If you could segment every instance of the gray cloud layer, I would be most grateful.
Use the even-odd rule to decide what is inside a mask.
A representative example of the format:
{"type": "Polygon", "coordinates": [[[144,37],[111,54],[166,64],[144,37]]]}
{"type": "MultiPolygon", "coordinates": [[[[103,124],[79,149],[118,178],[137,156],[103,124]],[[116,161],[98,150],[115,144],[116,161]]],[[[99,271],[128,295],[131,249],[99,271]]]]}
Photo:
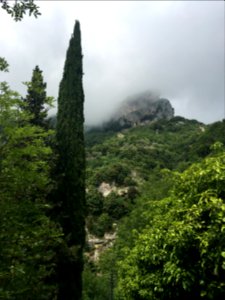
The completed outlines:
{"type": "Polygon", "coordinates": [[[41,1],[40,6],[42,16],[36,19],[26,17],[21,23],[14,23],[4,11],[0,11],[0,26],[6,30],[0,33],[0,55],[6,57],[11,66],[9,74],[0,74],[1,80],[7,80],[13,88],[24,94],[25,89],[20,82],[30,80],[32,71],[35,65],[39,65],[48,84],[48,94],[57,97],[59,81],[61,80],[66,51],[74,24],[75,19],[79,19],[81,23],[84,60],[84,86],[86,98],[85,107],[85,114],[87,123],[97,123],[107,118],[119,102],[131,94],[150,89],[158,90],[162,97],[168,97],[175,109],[176,114],[195,119],[208,123],[224,118],[224,2],[220,1],[122,1],[41,1]]]}

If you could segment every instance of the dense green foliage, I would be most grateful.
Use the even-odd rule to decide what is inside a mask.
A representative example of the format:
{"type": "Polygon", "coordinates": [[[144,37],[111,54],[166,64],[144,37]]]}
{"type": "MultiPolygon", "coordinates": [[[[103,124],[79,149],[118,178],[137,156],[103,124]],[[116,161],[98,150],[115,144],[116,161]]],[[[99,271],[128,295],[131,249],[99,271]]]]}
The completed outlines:
{"type": "MultiPolygon", "coordinates": [[[[223,275],[219,275],[215,284],[210,276],[206,278],[215,266],[213,265],[207,269],[200,268],[198,264],[208,264],[212,260],[221,258],[219,249],[223,244],[223,233],[219,233],[214,226],[204,234],[197,236],[194,220],[196,221],[199,211],[211,210],[210,185],[214,187],[216,198],[217,184],[213,181],[204,182],[204,175],[202,179],[204,183],[200,195],[196,191],[196,187],[199,183],[198,176],[201,169],[206,172],[211,172],[213,164],[218,158],[216,156],[206,164],[201,160],[212,152],[211,147],[217,140],[225,144],[225,121],[219,122],[209,125],[205,125],[194,120],[188,120],[181,117],[176,117],[168,121],[164,120],[156,121],[150,124],[136,127],[119,132],[91,130],[86,133],[87,161],[87,185],[88,189],[87,198],[88,211],[87,226],[91,233],[101,237],[106,232],[114,231],[112,224],[119,223],[116,240],[112,251],[105,251],[100,262],[96,264],[97,269],[87,269],[90,282],[98,273],[97,281],[102,279],[106,289],[95,298],[109,297],[110,282],[105,277],[113,276],[116,289],[115,299],[188,299],[192,297],[199,299],[203,296],[207,299],[219,299],[224,291],[222,287],[216,291],[214,287],[223,281],[223,275]],[[190,208],[190,215],[195,208],[190,205],[182,206],[186,200],[179,201],[175,191],[182,188],[183,182],[193,180],[196,184],[193,188],[192,198],[196,200],[199,208],[193,216],[193,220],[184,220],[187,212],[190,208]],[[213,258],[209,258],[210,250],[200,248],[200,243],[204,244],[204,240],[211,231],[211,235],[206,243],[215,243],[211,239],[215,235],[220,235],[220,240],[216,239],[218,243],[218,247],[213,258]],[[175,271],[174,261],[170,262],[170,255],[175,258],[171,251],[183,243],[182,239],[185,239],[184,249],[179,248],[182,254],[187,249],[186,255],[179,258],[186,267],[182,270],[179,262],[175,271]],[[159,282],[165,277],[162,269],[158,270],[154,263],[152,255],[155,248],[155,261],[159,260],[158,268],[163,267],[163,262],[168,262],[168,268],[172,264],[171,270],[167,273],[171,285],[163,286],[164,292],[159,282]],[[111,187],[111,193],[104,197],[98,190],[102,182],[109,183],[111,187]],[[133,195],[132,202],[126,193],[119,195],[118,190],[127,187],[131,190],[133,195]],[[169,246],[162,261],[160,245],[165,241],[169,246]],[[197,261],[195,265],[191,257],[194,248],[197,252],[197,261]],[[198,258],[200,251],[205,251],[204,263],[198,258]],[[172,235],[176,233],[174,239],[170,237],[170,233],[166,234],[167,229],[171,228],[172,235]],[[194,274],[190,281],[184,276],[191,277],[189,273],[194,274]],[[101,261],[103,257],[106,262],[103,267],[101,261]],[[206,194],[206,201],[199,200],[206,194]],[[173,272],[180,272],[175,279],[173,272]],[[194,270],[188,270],[193,262],[194,270]],[[158,245],[154,240],[161,237],[158,245]],[[151,273],[149,267],[152,262],[153,266],[151,273]],[[113,271],[112,264],[117,264],[113,271]],[[200,273],[206,272],[201,278],[200,273]],[[177,215],[183,219],[177,220],[177,215]],[[140,255],[143,251],[143,261],[140,255]],[[105,265],[109,265],[106,272],[105,265]],[[186,172],[180,174],[176,171],[186,172]],[[175,282],[179,276],[180,281],[175,282]],[[188,288],[182,288],[187,284],[188,288]],[[189,238],[190,233],[194,236],[189,238]],[[208,189],[210,190],[208,199],[208,189]],[[205,280],[204,285],[201,280],[205,280]]],[[[84,274],[84,291],[88,290],[91,283],[87,281],[87,270],[84,274]]],[[[225,195],[220,196],[216,206],[220,207],[225,195]]],[[[212,218],[209,222],[209,227],[217,221],[212,218]]],[[[183,198],[188,197],[187,191],[183,192],[183,198]]],[[[224,161],[220,160],[222,169],[224,161]]],[[[221,171],[221,181],[223,181],[223,176],[221,171]]]]}
{"type": "Polygon", "coordinates": [[[82,298],[84,300],[101,300],[110,299],[109,296],[109,287],[108,289],[109,283],[109,277],[107,276],[96,276],[96,274],[99,270],[93,264],[87,263],[86,262],[83,274],[83,283],[85,288],[84,288],[82,298]]]}
{"type": "Polygon", "coordinates": [[[46,116],[47,118],[47,109],[46,105],[50,105],[52,101],[52,97],[47,97],[46,92],[46,84],[44,81],[42,73],[42,72],[37,65],[34,70],[33,70],[31,82],[27,82],[26,84],[28,89],[27,92],[28,93],[25,99],[24,100],[26,104],[27,102],[26,109],[31,113],[32,117],[30,121],[32,124],[37,125],[42,127],[46,127],[47,125],[46,116]]]}
{"type": "MultiPolygon", "coordinates": [[[[53,183],[50,178],[50,156],[52,159],[52,150],[46,146],[46,142],[51,136],[52,132],[44,130],[32,123],[32,116],[28,108],[18,93],[10,90],[6,82],[0,82],[0,225],[1,229],[0,236],[0,299],[56,299],[58,288],[56,281],[52,280],[56,276],[55,267],[57,263],[57,249],[62,247],[62,231],[59,225],[48,217],[50,206],[46,199],[52,188],[53,183]]],[[[2,7],[17,21],[21,20],[26,12],[36,17],[40,14],[37,6],[32,0],[14,1],[1,0],[2,7]]],[[[0,57],[0,71],[8,72],[9,65],[5,58],[0,57]]]]}
{"type": "Polygon", "coordinates": [[[57,291],[57,286],[55,282],[48,281],[50,276],[54,276],[56,260],[55,250],[62,242],[62,232],[58,225],[56,224],[47,217],[47,212],[50,207],[46,201],[46,197],[51,189],[52,183],[49,177],[49,162],[52,152],[50,148],[45,145],[45,139],[52,133],[35,126],[31,126],[30,121],[31,116],[23,109],[24,103],[21,99],[20,95],[15,92],[11,91],[6,83],[1,83],[0,88],[0,178],[0,246],[1,250],[0,261],[0,299],[54,299],[57,291]]]}
{"type": "Polygon", "coordinates": [[[98,129],[93,129],[86,132],[87,172],[87,204],[89,207],[98,199],[102,197],[100,193],[96,198],[96,193],[102,182],[108,183],[114,192],[118,193],[118,190],[124,187],[128,187],[128,193],[124,193],[118,197],[118,202],[123,202],[122,206],[126,207],[123,212],[118,214],[116,218],[112,219],[114,213],[103,209],[103,203],[108,201],[108,197],[98,200],[99,206],[95,203],[95,212],[89,210],[88,225],[90,231],[96,234],[96,230],[100,225],[101,229],[101,236],[103,233],[102,220],[100,217],[101,213],[108,213],[108,218],[112,223],[119,220],[123,216],[130,212],[133,204],[138,195],[146,199],[161,199],[166,197],[171,185],[170,179],[165,177],[161,171],[164,169],[177,170],[183,171],[194,162],[199,161],[208,154],[210,146],[217,140],[225,143],[225,138],[223,134],[225,130],[225,122],[220,122],[210,125],[205,125],[195,120],[190,120],[180,117],[175,117],[170,120],[159,120],[146,125],[136,127],[115,133],[98,129]],[[96,211],[98,211],[98,215],[96,217],[96,211]]]}
{"type": "Polygon", "coordinates": [[[60,84],[58,102],[57,127],[56,135],[57,139],[58,157],[59,155],[57,172],[58,176],[58,185],[55,199],[58,207],[58,214],[57,218],[62,226],[67,246],[67,250],[62,251],[59,263],[59,292],[58,299],[78,300],[81,298],[82,282],[81,277],[83,266],[83,249],[85,241],[85,216],[86,212],[85,201],[85,158],[83,128],[84,119],[83,110],[84,97],[82,83],[82,78],[83,74],[82,67],[82,56],[80,26],[78,21],[76,21],[73,34],[71,38],[67,52],[63,76],[62,80],[60,84]]]}
{"type": "Polygon", "coordinates": [[[224,234],[225,224],[225,155],[224,151],[207,158],[198,164],[194,164],[182,174],[175,173],[175,183],[169,198],[155,202],[149,202],[148,207],[144,213],[148,220],[146,226],[140,233],[134,232],[135,238],[134,247],[121,249],[124,259],[118,262],[119,279],[118,284],[118,291],[121,299],[201,299],[222,299],[225,292],[224,280],[225,276],[225,238],[224,234]]]}
{"type": "Polygon", "coordinates": [[[175,117],[169,121],[161,120],[148,125],[135,127],[128,130],[125,130],[118,134],[110,135],[108,139],[104,139],[102,143],[99,141],[91,147],[90,146],[93,140],[93,132],[86,134],[88,168],[90,166],[90,174],[87,179],[91,180],[95,176],[97,169],[101,174],[103,167],[104,169],[107,165],[110,170],[112,164],[123,164],[124,168],[127,167],[131,171],[133,170],[137,172],[141,178],[148,177],[150,173],[150,170],[154,170],[156,168],[167,168],[172,169],[177,168],[180,163],[187,162],[187,165],[196,159],[197,154],[192,152],[192,145],[202,136],[205,125],[193,120],[189,120],[179,117],[175,117]]]}

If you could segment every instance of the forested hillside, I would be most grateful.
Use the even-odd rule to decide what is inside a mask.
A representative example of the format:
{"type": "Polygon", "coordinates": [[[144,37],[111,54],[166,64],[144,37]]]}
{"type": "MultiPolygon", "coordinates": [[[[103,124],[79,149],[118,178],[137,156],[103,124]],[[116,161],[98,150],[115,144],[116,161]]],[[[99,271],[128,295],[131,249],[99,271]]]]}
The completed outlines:
{"type": "MultiPolygon", "coordinates": [[[[87,204],[89,208],[89,215],[90,221],[101,219],[103,212],[108,221],[119,218],[127,213],[131,208],[133,202],[137,195],[146,195],[146,189],[148,190],[152,200],[165,196],[166,190],[170,188],[169,179],[164,180],[164,169],[183,171],[194,162],[200,161],[204,157],[210,153],[210,148],[216,141],[225,142],[224,132],[225,130],[224,122],[219,122],[209,125],[205,125],[195,120],[190,120],[180,117],[175,117],[170,120],[161,120],[153,122],[147,125],[142,125],[118,132],[108,131],[99,131],[95,130],[86,132],[87,171],[86,186],[88,191],[87,196],[87,204]],[[111,186],[112,192],[107,197],[103,198],[103,192],[100,192],[102,183],[107,183],[109,191],[111,186]],[[120,202],[115,207],[115,212],[110,212],[110,208],[103,208],[103,204],[110,206],[116,201],[120,202]],[[115,195],[121,189],[120,197],[115,195]]],[[[94,231],[98,230],[95,222],[94,231]]]]}
{"type": "MultiPolygon", "coordinates": [[[[120,131],[94,129],[86,132],[87,172],[87,197],[88,215],[86,224],[90,236],[98,237],[100,242],[104,243],[104,235],[116,233],[116,238],[112,247],[105,251],[108,246],[105,240],[105,247],[100,245],[87,244],[87,260],[84,275],[84,299],[107,299],[109,294],[116,299],[183,299],[195,296],[196,299],[216,299],[217,292],[220,297],[224,292],[222,281],[224,275],[221,252],[214,253],[218,262],[218,267],[221,273],[217,277],[218,282],[211,282],[212,290],[206,286],[212,279],[207,274],[213,272],[210,268],[202,270],[206,278],[203,279],[197,269],[207,262],[202,262],[199,253],[192,254],[199,251],[201,246],[206,259],[212,260],[209,245],[214,242],[207,239],[222,226],[223,221],[209,210],[219,209],[223,215],[222,203],[224,176],[224,159],[225,125],[224,121],[206,125],[195,120],[189,120],[182,117],[175,117],[170,120],[160,120],[120,131]],[[191,256],[195,256],[196,264],[191,271],[170,260],[170,255],[176,257],[177,253],[175,240],[180,243],[183,235],[187,242],[192,247],[183,259],[182,264],[188,265],[193,263],[191,256]],[[206,225],[202,233],[197,238],[196,227],[201,227],[205,221],[206,225]],[[100,252],[100,259],[94,262],[92,252],[100,252]],[[164,251],[164,259],[160,254],[160,243],[164,251]],[[171,231],[166,237],[165,230],[171,226],[171,231]],[[168,276],[168,282],[161,282],[164,276],[168,276]],[[201,214],[205,216],[202,221],[196,217],[201,214]],[[154,241],[157,236],[161,239],[159,244],[154,241]],[[218,228],[210,225],[218,222],[218,228]],[[214,164],[218,164],[218,169],[214,170],[214,164]],[[152,249],[145,248],[147,242],[152,249]],[[211,196],[217,199],[214,204],[211,196]],[[159,267],[166,268],[169,268],[164,275],[165,270],[159,267]],[[196,288],[192,285],[196,280],[196,288]],[[190,222],[189,214],[193,215],[190,222]],[[203,282],[198,285],[197,280],[203,282]],[[144,256],[138,255],[143,252],[144,256]]],[[[216,249],[224,249],[223,233],[216,249]]],[[[184,249],[188,247],[184,244],[184,249]]]]}

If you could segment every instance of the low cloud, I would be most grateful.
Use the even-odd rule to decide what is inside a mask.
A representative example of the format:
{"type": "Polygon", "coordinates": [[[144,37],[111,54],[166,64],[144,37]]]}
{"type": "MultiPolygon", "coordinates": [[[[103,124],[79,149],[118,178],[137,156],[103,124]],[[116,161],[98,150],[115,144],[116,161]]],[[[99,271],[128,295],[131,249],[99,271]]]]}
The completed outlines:
{"type": "Polygon", "coordinates": [[[35,65],[39,65],[48,84],[48,94],[57,97],[58,88],[62,75],[65,56],[75,19],[79,19],[81,24],[84,61],[85,116],[87,124],[95,124],[107,119],[118,104],[128,96],[149,89],[158,90],[161,96],[168,98],[174,107],[176,114],[208,123],[224,118],[224,2],[218,1],[126,1],[122,2],[116,1],[62,1],[44,1],[39,3],[42,14],[38,19],[26,18],[20,23],[15,23],[4,12],[0,10],[0,22],[1,28],[7,28],[7,35],[3,33],[0,37],[1,51],[0,55],[6,57],[11,66],[11,73],[2,75],[13,87],[23,93],[27,92],[20,82],[30,80],[35,65]]]}

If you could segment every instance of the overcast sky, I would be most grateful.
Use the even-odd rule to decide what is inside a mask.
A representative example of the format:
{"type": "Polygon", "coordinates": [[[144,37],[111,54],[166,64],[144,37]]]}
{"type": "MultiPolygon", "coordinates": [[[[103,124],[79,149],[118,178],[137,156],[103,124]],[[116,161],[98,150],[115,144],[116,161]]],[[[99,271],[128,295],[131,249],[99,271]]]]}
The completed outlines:
{"type": "Polygon", "coordinates": [[[57,98],[59,85],[62,75],[66,52],[74,25],[75,19],[79,20],[81,24],[84,72],[85,110],[86,123],[91,124],[97,123],[107,118],[118,103],[128,96],[137,93],[148,90],[157,90],[162,97],[168,98],[175,109],[175,114],[209,123],[225,118],[224,97],[224,1],[36,1],[40,7],[41,15],[38,19],[26,16],[22,22],[15,22],[0,8],[0,56],[4,56],[10,64],[10,73],[0,73],[0,81],[5,80],[9,82],[11,87],[24,95],[26,90],[22,83],[31,79],[32,71],[37,64],[42,69],[47,86],[48,95],[57,98]]]}

